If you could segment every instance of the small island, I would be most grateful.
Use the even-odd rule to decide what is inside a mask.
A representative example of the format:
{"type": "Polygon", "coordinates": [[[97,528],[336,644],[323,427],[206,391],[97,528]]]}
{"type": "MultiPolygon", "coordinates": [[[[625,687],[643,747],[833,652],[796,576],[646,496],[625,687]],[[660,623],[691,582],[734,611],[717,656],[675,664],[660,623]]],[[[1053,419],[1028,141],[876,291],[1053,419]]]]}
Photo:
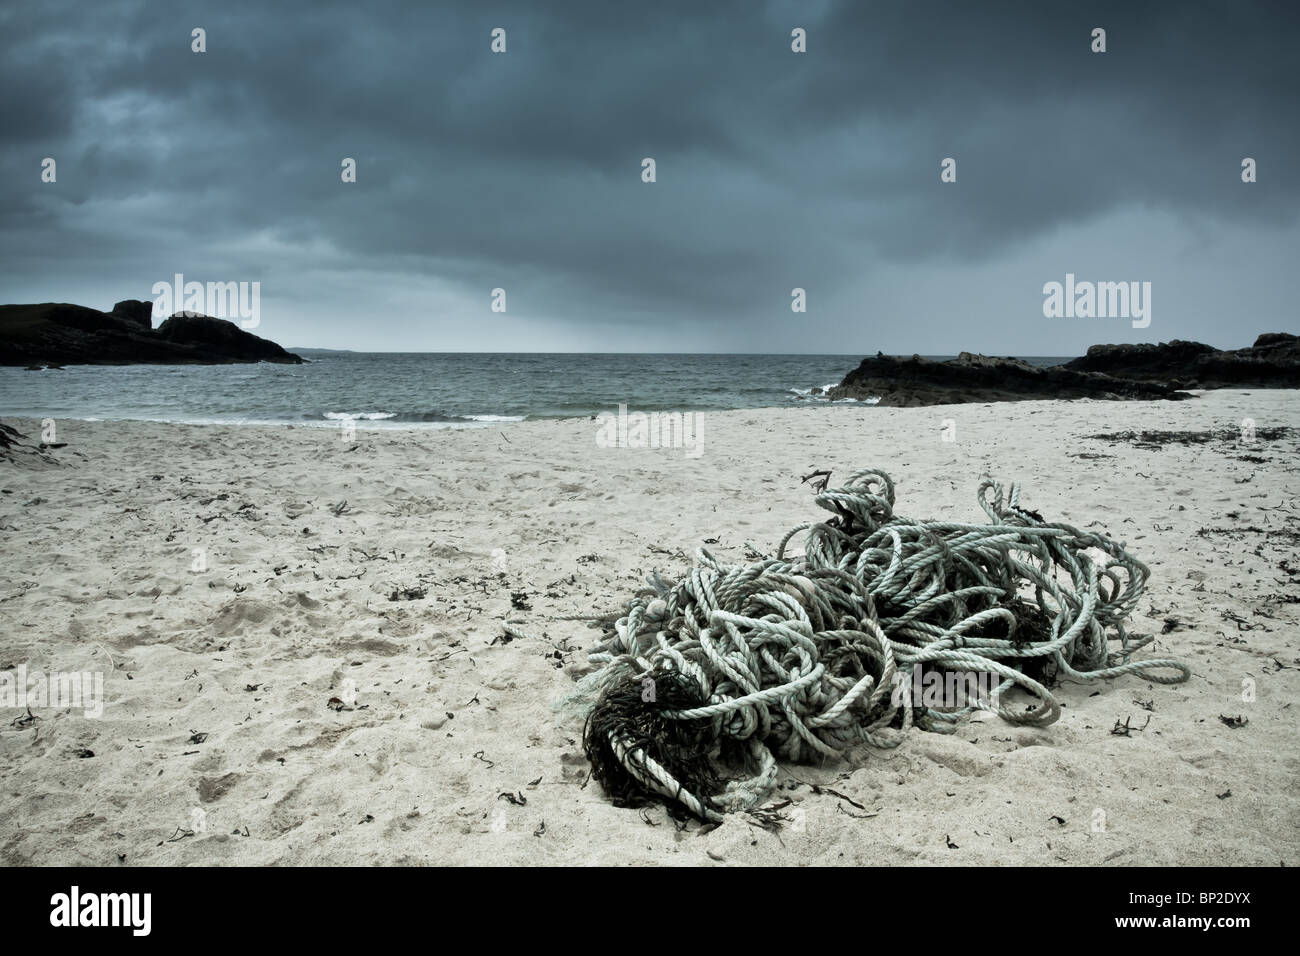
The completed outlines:
{"type": "Polygon", "coordinates": [[[252,334],[231,321],[188,312],[176,312],[154,329],[152,325],[152,303],[139,300],[118,301],[111,312],[65,303],[0,305],[0,366],[55,367],[70,365],[181,364],[223,364],[268,362],[299,365],[305,360],[271,341],[252,334]]]}

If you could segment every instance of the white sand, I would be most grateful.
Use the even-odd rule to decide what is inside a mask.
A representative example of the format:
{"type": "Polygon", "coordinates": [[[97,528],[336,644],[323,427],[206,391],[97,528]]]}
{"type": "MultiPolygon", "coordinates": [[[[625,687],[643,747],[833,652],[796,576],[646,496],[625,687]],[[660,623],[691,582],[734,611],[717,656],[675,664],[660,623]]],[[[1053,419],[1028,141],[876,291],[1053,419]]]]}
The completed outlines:
{"type": "MultiPolygon", "coordinates": [[[[1300,441],[1141,448],[1082,439],[1095,432],[1300,424],[1300,391],[1216,392],[1187,403],[1042,402],[905,409],[830,407],[716,413],[705,417],[704,452],[597,448],[594,421],[541,422],[470,431],[360,431],[353,447],[331,429],[59,422],[60,467],[0,466],[0,665],[105,673],[105,713],[97,721],[72,708],[37,708],[35,727],[9,727],[18,710],[0,710],[0,861],[6,864],[433,863],[850,863],[1295,864],[1300,842],[1294,703],[1300,698],[1296,549],[1275,532],[1296,526],[1300,441]],[[718,556],[742,561],[747,540],[768,551],[791,525],[820,514],[798,477],[814,469],[883,466],[897,481],[899,514],[984,521],[973,494],[983,472],[1024,483],[1023,503],[1051,519],[1109,531],[1152,567],[1153,580],[1132,629],[1159,633],[1167,616],[1184,623],[1141,654],[1187,659],[1195,678],[1172,688],[1132,678],[1058,689],[1064,716],[1048,729],[1013,728],[994,718],[968,723],[950,737],[916,731],[898,751],[865,754],[861,764],[788,767],[799,779],[832,787],[876,815],[803,785],[781,793],[803,811],[803,831],[764,832],[739,815],[707,834],[680,832],[659,806],[644,813],[614,808],[587,775],[579,723],[552,710],[580,672],[597,631],[570,617],[613,610],[654,568],[676,576],[705,538],[718,556]],[[493,646],[508,616],[539,637],[493,646]],[[355,679],[356,709],[328,708],[355,679]],[[424,586],[425,599],[389,601],[393,590],[424,586]],[[1131,717],[1142,732],[1113,736],[1115,720],[1131,717]],[[532,610],[512,611],[510,591],[526,591],[532,610]],[[192,572],[193,548],[206,548],[207,571],[192,572]],[[1264,529],[1198,537],[1200,527],[1264,529]],[[941,441],[943,419],[955,421],[956,442],[941,441]],[[1219,715],[1248,717],[1243,728],[1226,727],[1219,715]],[[1254,680],[1256,700],[1243,702],[1243,679],[1254,680]],[[188,837],[199,808],[207,829],[188,837]]],[[[35,436],[37,422],[9,422],[35,436]]]]}

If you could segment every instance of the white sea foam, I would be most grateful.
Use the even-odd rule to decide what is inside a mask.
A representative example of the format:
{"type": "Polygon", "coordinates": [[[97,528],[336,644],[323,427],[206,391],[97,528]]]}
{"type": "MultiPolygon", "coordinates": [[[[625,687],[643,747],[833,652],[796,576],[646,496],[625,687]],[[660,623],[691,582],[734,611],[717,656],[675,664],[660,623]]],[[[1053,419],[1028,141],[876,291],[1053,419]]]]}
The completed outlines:
{"type": "Polygon", "coordinates": [[[829,394],[830,390],[836,387],[838,383],[831,383],[818,387],[814,387],[806,389],[793,388],[787,390],[798,397],[821,402],[829,401],[829,394]]]}

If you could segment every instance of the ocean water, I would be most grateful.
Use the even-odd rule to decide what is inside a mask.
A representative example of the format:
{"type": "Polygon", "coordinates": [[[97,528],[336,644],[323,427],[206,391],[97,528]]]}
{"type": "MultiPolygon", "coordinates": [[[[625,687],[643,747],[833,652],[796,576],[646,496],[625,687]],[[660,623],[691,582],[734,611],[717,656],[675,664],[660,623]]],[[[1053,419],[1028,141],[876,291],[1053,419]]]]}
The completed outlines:
{"type": "MultiPolygon", "coordinates": [[[[861,355],[820,355],[408,353],[362,353],[297,350],[309,363],[298,366],[267,364],[204,366],[69,366],[62,370],[31,371],[10,367],[0,368],[0,416],[114,420],[132,419],[200,423],[289,423],[331,425],[351,417],[358,427],[482,427],[529,419],[588,416],[627,405],[630,411],[700,411],[825,404],[815,391],[838,382],[861,361],[861,355]]],[[[1034,364],[1051,365],[1067,359],[1028,357],[1034,364]]]]}

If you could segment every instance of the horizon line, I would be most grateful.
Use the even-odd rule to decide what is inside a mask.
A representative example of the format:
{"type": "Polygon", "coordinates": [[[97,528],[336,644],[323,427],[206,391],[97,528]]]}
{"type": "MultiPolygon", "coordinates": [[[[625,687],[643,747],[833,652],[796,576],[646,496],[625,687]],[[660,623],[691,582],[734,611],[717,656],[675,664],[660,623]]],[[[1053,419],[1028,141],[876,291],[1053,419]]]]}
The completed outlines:
{"type": "MultiPolygon", "coordinates": [[[[544,351],[538,350],[419,350],[411,351],[389,350],[367,350],[327,347],[299,346],[283,346],[288,351],[320,351],[356,354],[387,355],[459,355],[463,354],[482,355],[653,355],[658,356],[679,355],[760,356],[820,356],[837,358],[870,355],[866,350],[840,353],[828,352],[739,352],[717,351],[677,351],[655,352],[651,351],[571,350],[544,351]]],[[[912,350],[888,352],[877,350],[881,354],[892,356],[913,355],[928,357],[956,355],[977,350],[963,349],[957,352],[925,353],[912,350]]],[[[1037,357],[1044,358],[1077,357],[1073,354],[1054,354],[1004,353],[1002,357],[1037,357]]],[[[977,353],[988,355],[992,353],[977,353]]]]}

